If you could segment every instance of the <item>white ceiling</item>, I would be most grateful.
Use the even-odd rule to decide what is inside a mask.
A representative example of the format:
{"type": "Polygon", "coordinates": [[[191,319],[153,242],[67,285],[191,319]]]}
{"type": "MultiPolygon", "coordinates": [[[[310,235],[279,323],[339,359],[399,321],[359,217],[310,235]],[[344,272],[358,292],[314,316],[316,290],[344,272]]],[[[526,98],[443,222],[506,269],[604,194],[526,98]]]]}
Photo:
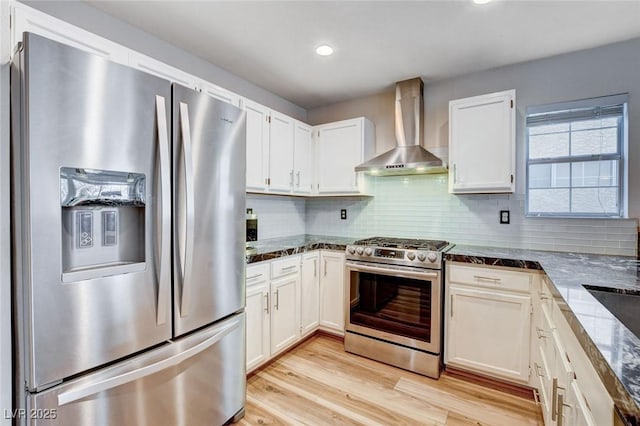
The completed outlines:
{"type": "Polygon", "coordinates": [[[640,0],[616,1],[535,1],[497,0],[485,5],[474,5],[471,0],[425,1],[260,1],[87,1],[94,6],[262,87],[304,108],[309,109],[388,90],[395,81],[421,76],[426,83],[444,78],[640,37],[640,0]],[[331,57],[318,57],[314,51],[315,47],[324,43],[332,45],[336,51],[331,57]]]}

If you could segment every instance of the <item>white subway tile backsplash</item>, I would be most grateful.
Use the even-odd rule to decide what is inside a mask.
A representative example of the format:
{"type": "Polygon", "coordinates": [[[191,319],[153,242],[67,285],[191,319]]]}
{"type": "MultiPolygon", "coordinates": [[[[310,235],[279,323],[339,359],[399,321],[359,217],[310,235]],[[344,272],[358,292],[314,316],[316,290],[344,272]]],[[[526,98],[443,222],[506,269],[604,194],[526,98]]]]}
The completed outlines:
{"type": "Polygon", "coordinates": [[[524,217],[524,194],[480,194],[452,195],[447,192],[447,175],[423,175],[404,177],[368,177],[373,198],[364,200],[355,199],[348,207],[350,220],[339,221],[339,205],[346,205],[344,200],[336,199],[308,199],[306,206],[306,232],[317,234],[334,234],[358,237],[379,235],[415,238],[431,238],[444,239],[454,243],[530,249],[569,251],[636,256],[637,221],[633,219],[581,219],[524,217]],[[510,225],[498,224],[500,210],[510,210],[510,225]]]}

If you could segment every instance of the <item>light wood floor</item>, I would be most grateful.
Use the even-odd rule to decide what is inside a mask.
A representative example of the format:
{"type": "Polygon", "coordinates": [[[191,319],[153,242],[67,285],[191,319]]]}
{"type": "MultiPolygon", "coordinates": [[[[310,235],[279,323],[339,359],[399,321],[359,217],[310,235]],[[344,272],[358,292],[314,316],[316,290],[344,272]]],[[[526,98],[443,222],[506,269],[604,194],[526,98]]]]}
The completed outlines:
{"type": "Polygon", "coordinates": [[[444,375],[438,381],[344,352],[341,341],[324,335],[316,335],[248,378],[246,415],[238,424],[245,425],[286,425],[295,424],[318,425],[490,425],[502,426],[543,425],[539,409],[533,402],[444,375]]]}

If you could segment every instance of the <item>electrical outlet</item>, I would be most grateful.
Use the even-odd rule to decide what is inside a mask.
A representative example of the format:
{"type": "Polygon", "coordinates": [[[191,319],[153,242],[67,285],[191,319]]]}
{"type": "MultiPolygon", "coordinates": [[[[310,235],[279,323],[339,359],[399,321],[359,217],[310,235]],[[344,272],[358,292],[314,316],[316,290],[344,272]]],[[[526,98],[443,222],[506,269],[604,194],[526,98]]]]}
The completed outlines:
{"type": "Polygon", "coordinates": [[[345,209],[341,209],[340,212],[340,217],[342,220],[346,220],[347,218],[347,210],[345,209]]]}
{"type": "Polygon", "coordinates": [[[509,224],[510,222],[510,211],[508,210],[501,210],[500,213],[500,224],[509,224]]]}

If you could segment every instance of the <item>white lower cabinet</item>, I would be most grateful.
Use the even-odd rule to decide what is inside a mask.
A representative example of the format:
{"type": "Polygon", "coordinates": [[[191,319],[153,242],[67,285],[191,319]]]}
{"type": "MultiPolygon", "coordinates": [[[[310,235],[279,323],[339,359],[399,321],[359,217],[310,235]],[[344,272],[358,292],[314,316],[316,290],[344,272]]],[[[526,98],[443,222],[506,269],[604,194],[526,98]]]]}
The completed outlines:
{"type": "Polygon", "coordinates": [[[471,288],[452,284],[448,287],[449,299],[446,361],[448,365],[457,366],[519,382],[527,382],[529,378],[529,365],[530,317],[531,297],[526,294],[514,294],[492,290],[471,288]]]}
{"type": "Polygon", "coordinates": [[[258,265],[248,266],[246,272],[247,279],[246,302],[246,353],[247,371],[250,371],[267,360],[270,355],[270,299],[269,276],[269,268],[267,264],[256,264],[258,265]]]}
{"type": "Polygon", "coordinates": [[[247,280],[246,307],[247,372],[251,371],[278,354],[291,347],[304,336],[309,335],[320,328],[335,334],[344,334],[344,253],[338,252],[316,250],[302,255],[287,256],[273,260],[248,265],[246,271],[247,280]]]}
{"type": "Polygon", "coordinates": [[[300,280],[300,275],[299,272],[276,280],[271,281],[271,354],[275,355],[298,340],[300,336],[300,332],[297,319],[299,307],[298,300],[298,296],[300,280]]]}
{"type": "Polygon", "coordinates": [[[530,376],[530,339],[532,304],[532,288],[537,283],[535,274],[503,268],[471,266],[461,263],[449,262],[446,267],[445,312],[445,363],[449,366],[521,384],[528,384],[530,376]]]}
{"type": "Polygon", "coordinates": [[[556,302],[552,300],[545,277],[542,286],[542,290],[535,306],[539,313],[536,317],[532,345],[536,348],[534,359],[534,370],[537,377],[537,390],[545,426],[612,426],[614,422],[614,409],[613,402],[592,364],[577,339],[556,302]]]}
{"type": "Polygon", "coordinates": [[[344,304],[345,296],[344,291],[345,257],[344,253],[322,251],[320,255],[321,272],[320,277],[320,327],[325,330],[342,335],[344,335],[344,304]]]}
{"type": "Polygon", "coordinates": [[[319,286],[320,280],[319,273],[320,255],[318,251],[313,251],[302,256],[301,273],[300,298],[300,330],[302,337],[316,330],[319,324],[319,303],[320,297],[319,286]]]}

